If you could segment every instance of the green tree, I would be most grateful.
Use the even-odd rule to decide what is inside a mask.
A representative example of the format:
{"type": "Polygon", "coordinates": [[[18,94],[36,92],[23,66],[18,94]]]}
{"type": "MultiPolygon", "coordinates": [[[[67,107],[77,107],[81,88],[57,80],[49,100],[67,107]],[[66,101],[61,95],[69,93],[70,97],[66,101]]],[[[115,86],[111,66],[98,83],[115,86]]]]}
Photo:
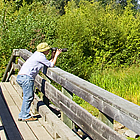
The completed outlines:
{"type": "Polygon", "coordinates": [[[5,68],[9,59],[13,49],[19,48],[23,48],[28,49],[28,50],[33,52],[37,49],[35,47],[38,43],[46,41],[50,44],[54,43],[54,38],[55,26],[57,18],[59,18],[58,13],[55,7],[47,5],[43,5],[42,3],[33,3],[30,5],[24,2],[22,7],[20,7],[17,11],[15,2],[8,1],[10,2],[3,3],[0,13],[1,13],[1,21],[0,26],[1,26],[0,47],[1,51],[0,52],[0,65],[1,70],[5,68]]]}

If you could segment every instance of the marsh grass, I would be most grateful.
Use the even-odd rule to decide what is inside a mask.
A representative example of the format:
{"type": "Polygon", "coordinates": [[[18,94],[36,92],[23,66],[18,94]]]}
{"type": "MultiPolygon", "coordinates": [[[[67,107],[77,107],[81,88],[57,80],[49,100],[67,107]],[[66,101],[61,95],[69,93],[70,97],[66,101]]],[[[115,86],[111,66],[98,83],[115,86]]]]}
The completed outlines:
{"type": "Polygon", "coordinates": [[[110,69],[105,70],[101,72],[102,71],[98,71],[94,73],[93,73],[90,79],[90,82],[108,91],[117,95],[138,105],[140,105],[140,67],[134,65],[129,68],[124,68],[110,69]]]}
{"type": "MultiPolygon", "coordinates": [[[[92,83],[104,89],[121,97],[125,99],[138,105],[140,105],[140,67],[134,65],[128,68],[121,68],[111,69],[107,69],[103,71],[97,71],[91,74],[91,78],[88,80],[92,83]]],[[[79,97],[75,95],[74,94],[73,100],[77,103],[84,108],[93,115],[97,117],[99,113],[99,110],[94,107],[87,102],[85,101],[79,97]]]]}

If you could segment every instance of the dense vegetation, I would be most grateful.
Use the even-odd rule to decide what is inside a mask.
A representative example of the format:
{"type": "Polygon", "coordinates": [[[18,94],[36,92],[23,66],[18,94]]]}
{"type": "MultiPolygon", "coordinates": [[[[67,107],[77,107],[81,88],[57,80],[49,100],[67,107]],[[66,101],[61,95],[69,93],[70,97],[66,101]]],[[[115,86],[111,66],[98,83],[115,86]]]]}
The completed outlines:
{"type": "Polygon", "coordinates": [[[0,23],[0,72],[1,70],[0,77],[1,78],[11,55],[13,49],[18,48],[24,48],[34,52],[36,49],[36,45],[42,42],[46,42],[54,47],[64,48],[68,48],[68,52],[61,54],[57,63],[60,68],[88,80],[93,83],[125,98],[133,100],[131,96],[127,98],[127,94],[131,93],[131,95],[137,96],[135,103],[138,103],[140,99],[139,78],[140,68],[139,70],[140,58],[140,14],[138,10],[133,10],[133,6],[130,0],[127,1],[127,6],[122,8],[120,5],[113,2],[109,4],[102,6],[101,2],[87,1],[73,2],[75,1],[69,1],[65,7],[65,12],[61,7],[64,3],[60,5],[49,3],[45,1],[34,1],[27,3],[24,1],[19,5],[18,1],[12,1],[0,2],[0,16],[1,14],[0,23]],[[137,73],[134,77],[132,70],[130,74],[126,75],[125,74],[128,68],[132,66],[132,64],[137,73]],[[124,89],[126,86],[126,80],[128,77],[128,87],[132,87],[128,90],[124,89]],[[123,78],[123,82],[119,81],[123,78]],[[122,68],[119,70],[115,69],[122,68]]]}
{"type": "Polygon", "coordinates": [[[126,99],[139,105],[140,105],[140,72],[140,68],[134,65],[135,66],[133,66],[129,68],[123,68],[110,70],[106,70],[102,72],[99,72],[93,73],[90,79],[91,82],[94,83],[100,87],[101,87],[113,93],[126,99]]]}

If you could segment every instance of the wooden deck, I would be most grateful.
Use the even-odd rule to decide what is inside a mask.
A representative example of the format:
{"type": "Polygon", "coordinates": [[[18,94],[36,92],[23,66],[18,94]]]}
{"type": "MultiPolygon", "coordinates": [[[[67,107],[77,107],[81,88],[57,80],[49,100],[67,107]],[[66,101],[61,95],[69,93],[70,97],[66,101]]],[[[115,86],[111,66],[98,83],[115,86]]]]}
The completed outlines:
{"type": "Polygon", "coordinates": [[[5,139],[12,140],[19,140],[23,139],[28,140],[36,140],[34,139],[41,140],[53,140],[53,139],[44,127],[41,125],[40,120],[42,118],[39,118],[39,121],[31,122],[19,122],[18,119],[18,114],[19,114],[22,103],[22,97],[17,92],[11,84],[10,82],[1,82],[0,85],[0,118],[1,116],[0,123],[0,140],[7,140],[5,139]]]}
{"type": "Polygon", "coordinates": [[[78,132],[80,131],[85,132],[89,139],[104,140],[126,140],[126,137],[116,132],[113,128],[113,124],[114,120],[120,123],[129,129],[134,132],[139,136],[140,134],[140,112],[140,106],[139,106],[103,89],[91,83],[80,78],[61,69],[57,67],[53,68],[48,68],[46,72],[46,67],[41,70],[41,74],[36,76],[35,83],[35,89],[40,92],[42,92],[43,98],[39,98],[35,93],[35,97],[31,109],[34,113],[38,112],[41,116],[37,122],[29,122],[31,123],[19,122],[17,121],[21,106],[22,102],[22,90],[19,86],[16,81],[16,75],[11,75],[15,73],[15,70],[20,69],[24,62],[33,54],[25,49],[14,49],[2,79],[2,83],[0,83],[0,140],[8,139],[12,140],[29,139],[39,139],[52,140],[50,139],[59,140],[78,140],[83,139],[84,134],[81,136],[78,132]],[[94,116],[75,102],[72,99],[72,93],[81,98],[99,110],[99,116],[100,120],[94,116]],[[58,90],[51,82],[51,81],[61,85],[62,89],[58,90]],[[53,111],[58,109],[59,115],[61,114],[61,118],[53,111]],[[73,127],[75,123],[78,129],[73,127]],[[6,82],[10,80],[11,84],[6,82]],[[44,76],[42,73],[46,73],[44,76]],[[46,104],[50,104],[47,107],[46,104]]]}

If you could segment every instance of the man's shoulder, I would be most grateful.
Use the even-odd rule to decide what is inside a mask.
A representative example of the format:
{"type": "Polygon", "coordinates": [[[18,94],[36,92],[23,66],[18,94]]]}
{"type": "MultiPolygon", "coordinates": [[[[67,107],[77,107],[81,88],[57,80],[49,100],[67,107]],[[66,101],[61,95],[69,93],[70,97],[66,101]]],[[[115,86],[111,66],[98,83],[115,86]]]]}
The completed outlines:
{"type": "Polygon", "coordinates": [[[43,56],[41,52],[35,51],[32,56],[33,57],[38,57],[43,56]]]}
{"type": "Polygon", "coordinates": [[[43,53],[36,51],[33,53],[31,60],[32,59],[40,61],[46,59],[45,55],[43,53]]]}

